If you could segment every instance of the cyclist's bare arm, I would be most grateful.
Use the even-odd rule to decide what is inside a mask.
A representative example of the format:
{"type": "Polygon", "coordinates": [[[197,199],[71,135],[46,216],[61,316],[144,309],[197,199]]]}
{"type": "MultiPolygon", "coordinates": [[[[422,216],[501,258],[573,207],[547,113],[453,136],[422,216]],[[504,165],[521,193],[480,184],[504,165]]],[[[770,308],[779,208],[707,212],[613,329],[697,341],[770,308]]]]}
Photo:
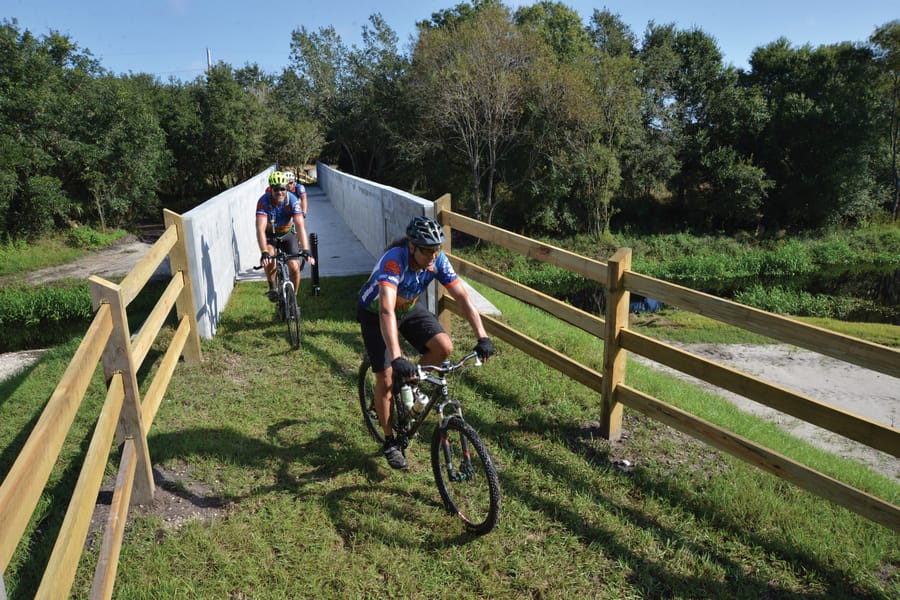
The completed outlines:
{"type": "Polygon", "coordinates": [[[477,338],[487,337],[480,315],[468,295],[461,279],[457,284],[453,285],[446,289],[449,294],[459,305],[464,317],[469,323],[477,338]]]}
{"type": "Polygon", "coordinates": [[[380,329],[391,361],[401,356],[401,349],[399,339],[398,325],[395,310],[397,291],[393,286],[387,285],[379,285],[379,317],[380,329]]]}
{"type": "MultiPolygon", "coordinates": [[[[293,216],[294,223],[301,249],[301,250],[305,250],[309,249],[309,240],[305,225],[305,218],[301,215],[298,214],[293,216]]],[[[306,259],[311,265],[315,264],[315,260],[311,255],[306,259]]]]}
{"type": "MultiPolygon", "coordinates": [[[[269,248],[266,234],[266,230],[268,223],[268,217],[264,215],[256,215],[256,234],[258,245],[261,254],[265,252],[269,252],[269,248]]],[[[265,261],[262,265],[265,266],[265,261]]]]}

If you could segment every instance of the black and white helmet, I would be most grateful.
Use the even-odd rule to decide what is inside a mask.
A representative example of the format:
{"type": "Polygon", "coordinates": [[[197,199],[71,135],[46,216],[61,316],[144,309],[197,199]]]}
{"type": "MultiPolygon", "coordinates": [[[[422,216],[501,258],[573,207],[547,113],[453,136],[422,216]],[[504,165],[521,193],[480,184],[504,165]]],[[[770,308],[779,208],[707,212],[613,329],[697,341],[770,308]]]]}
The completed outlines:
{"type": "Polygon", "coordinates": [[[445,237],[443,231],[440,226],[435,220],[428,217],[418,216],[411,220],[406,230],[406,235],[410,242],[420,246],[439,246],[445,242],[445,237]]]}

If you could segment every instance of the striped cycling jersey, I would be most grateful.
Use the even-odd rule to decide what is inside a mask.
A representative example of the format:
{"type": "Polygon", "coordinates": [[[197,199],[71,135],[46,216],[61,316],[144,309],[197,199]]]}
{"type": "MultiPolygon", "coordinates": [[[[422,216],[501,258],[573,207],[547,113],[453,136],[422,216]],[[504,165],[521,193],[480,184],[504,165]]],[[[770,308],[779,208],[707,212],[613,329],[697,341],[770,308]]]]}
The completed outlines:
{"type": "Polygon", "coordinates": [[[384,254],[375,266],[367,282],[362,286],[359,296],[359,307],[374,313],[379,312],[379,301],[378,292],[379,286],[386,285],[393,287],[397,290],[397,297],[395,311],[398,319],[406,315],[414,306],[419,297],[430,283],[436,279],[447,289],[460,281],[449,260],[443,252],[439,252],[432,267],[417,272],[410,268],[410,252],[406,244],[391,248],[384,254]]]}
{"type": "Polygon", "coordinates": [[[290,192],[287,193],[287,199],[280,205],[274,202],[271,193],[267,192],[260,197],[257,203],[256,210],[256,216],[266,216],[268,221],[266,230],[267,234],[280,236],[290,232],[293,226],[293,217],[298,214],[302,214],[302,208],[299,200],[297,196],[290,192]]]}

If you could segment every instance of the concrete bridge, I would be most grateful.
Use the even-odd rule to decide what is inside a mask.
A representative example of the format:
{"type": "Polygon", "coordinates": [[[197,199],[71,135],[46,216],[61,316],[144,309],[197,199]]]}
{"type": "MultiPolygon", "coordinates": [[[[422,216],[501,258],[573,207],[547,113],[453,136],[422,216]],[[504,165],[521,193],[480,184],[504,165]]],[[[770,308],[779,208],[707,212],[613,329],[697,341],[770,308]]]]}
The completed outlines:
{"type": "MultiPolygon", "coordinates": [[[[318,242],[318,269],[320,278],[368,274],[387,245],[393,240],[404,235],[406,224],[416,215],[434,216],[433,202],[403,191],[339,172],[319,162],[317,166],[317,185],[307,186],[308,202],[307,233],[316,235],[318,242]]],[[[213,338],[221,314],[236,283],[263,279],[263,272],[252,270],[260,258],[256,240],[254,212],[257,200],[267,185],[268,175],[275,169],[275,165],[184,214],[188,250],[199,332],[202,337],[213,338]]],[[[497,309],[467,284],[468,291],[479,310],[485,314],[498,314],[497,309]]],[[[426,299],[433,310],[433,290],[426,299]]],[[[303,277],[311,277],[308,266],[303,277]]]]}

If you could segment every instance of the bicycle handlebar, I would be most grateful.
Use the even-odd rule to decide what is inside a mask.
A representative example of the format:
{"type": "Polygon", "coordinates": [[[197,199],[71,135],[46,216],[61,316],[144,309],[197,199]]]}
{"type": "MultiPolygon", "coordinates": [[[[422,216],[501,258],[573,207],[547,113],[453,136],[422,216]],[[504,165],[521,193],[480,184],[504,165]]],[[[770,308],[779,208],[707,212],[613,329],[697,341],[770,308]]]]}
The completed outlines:
{"type": "MultiPolygon", "coordinates": [[[[287,254],[279,251],[274,255],[269,257],[275,260],[280,260],[303,259],[305,260],[309,258],[310,254],[309,252],[304,250],[299,253],[295,254],[287,254]]],[[[258,270],[264,267],[260,264],[252,267],[253,270],[258,270]]]]}
{"type": "Polygon", "coordinates": [[[477,352],[473,352],[465,356],[457,363],[453,364],[448,361],[439,366],[433,365],[417,365],[417,370],[419,374],[419,379],[423,379],[428,372],[436,372],[442,375],[450,373],[460,369],[467,363],[475,358],[475,366],[480,366],[483,364],[477,352]]]}

